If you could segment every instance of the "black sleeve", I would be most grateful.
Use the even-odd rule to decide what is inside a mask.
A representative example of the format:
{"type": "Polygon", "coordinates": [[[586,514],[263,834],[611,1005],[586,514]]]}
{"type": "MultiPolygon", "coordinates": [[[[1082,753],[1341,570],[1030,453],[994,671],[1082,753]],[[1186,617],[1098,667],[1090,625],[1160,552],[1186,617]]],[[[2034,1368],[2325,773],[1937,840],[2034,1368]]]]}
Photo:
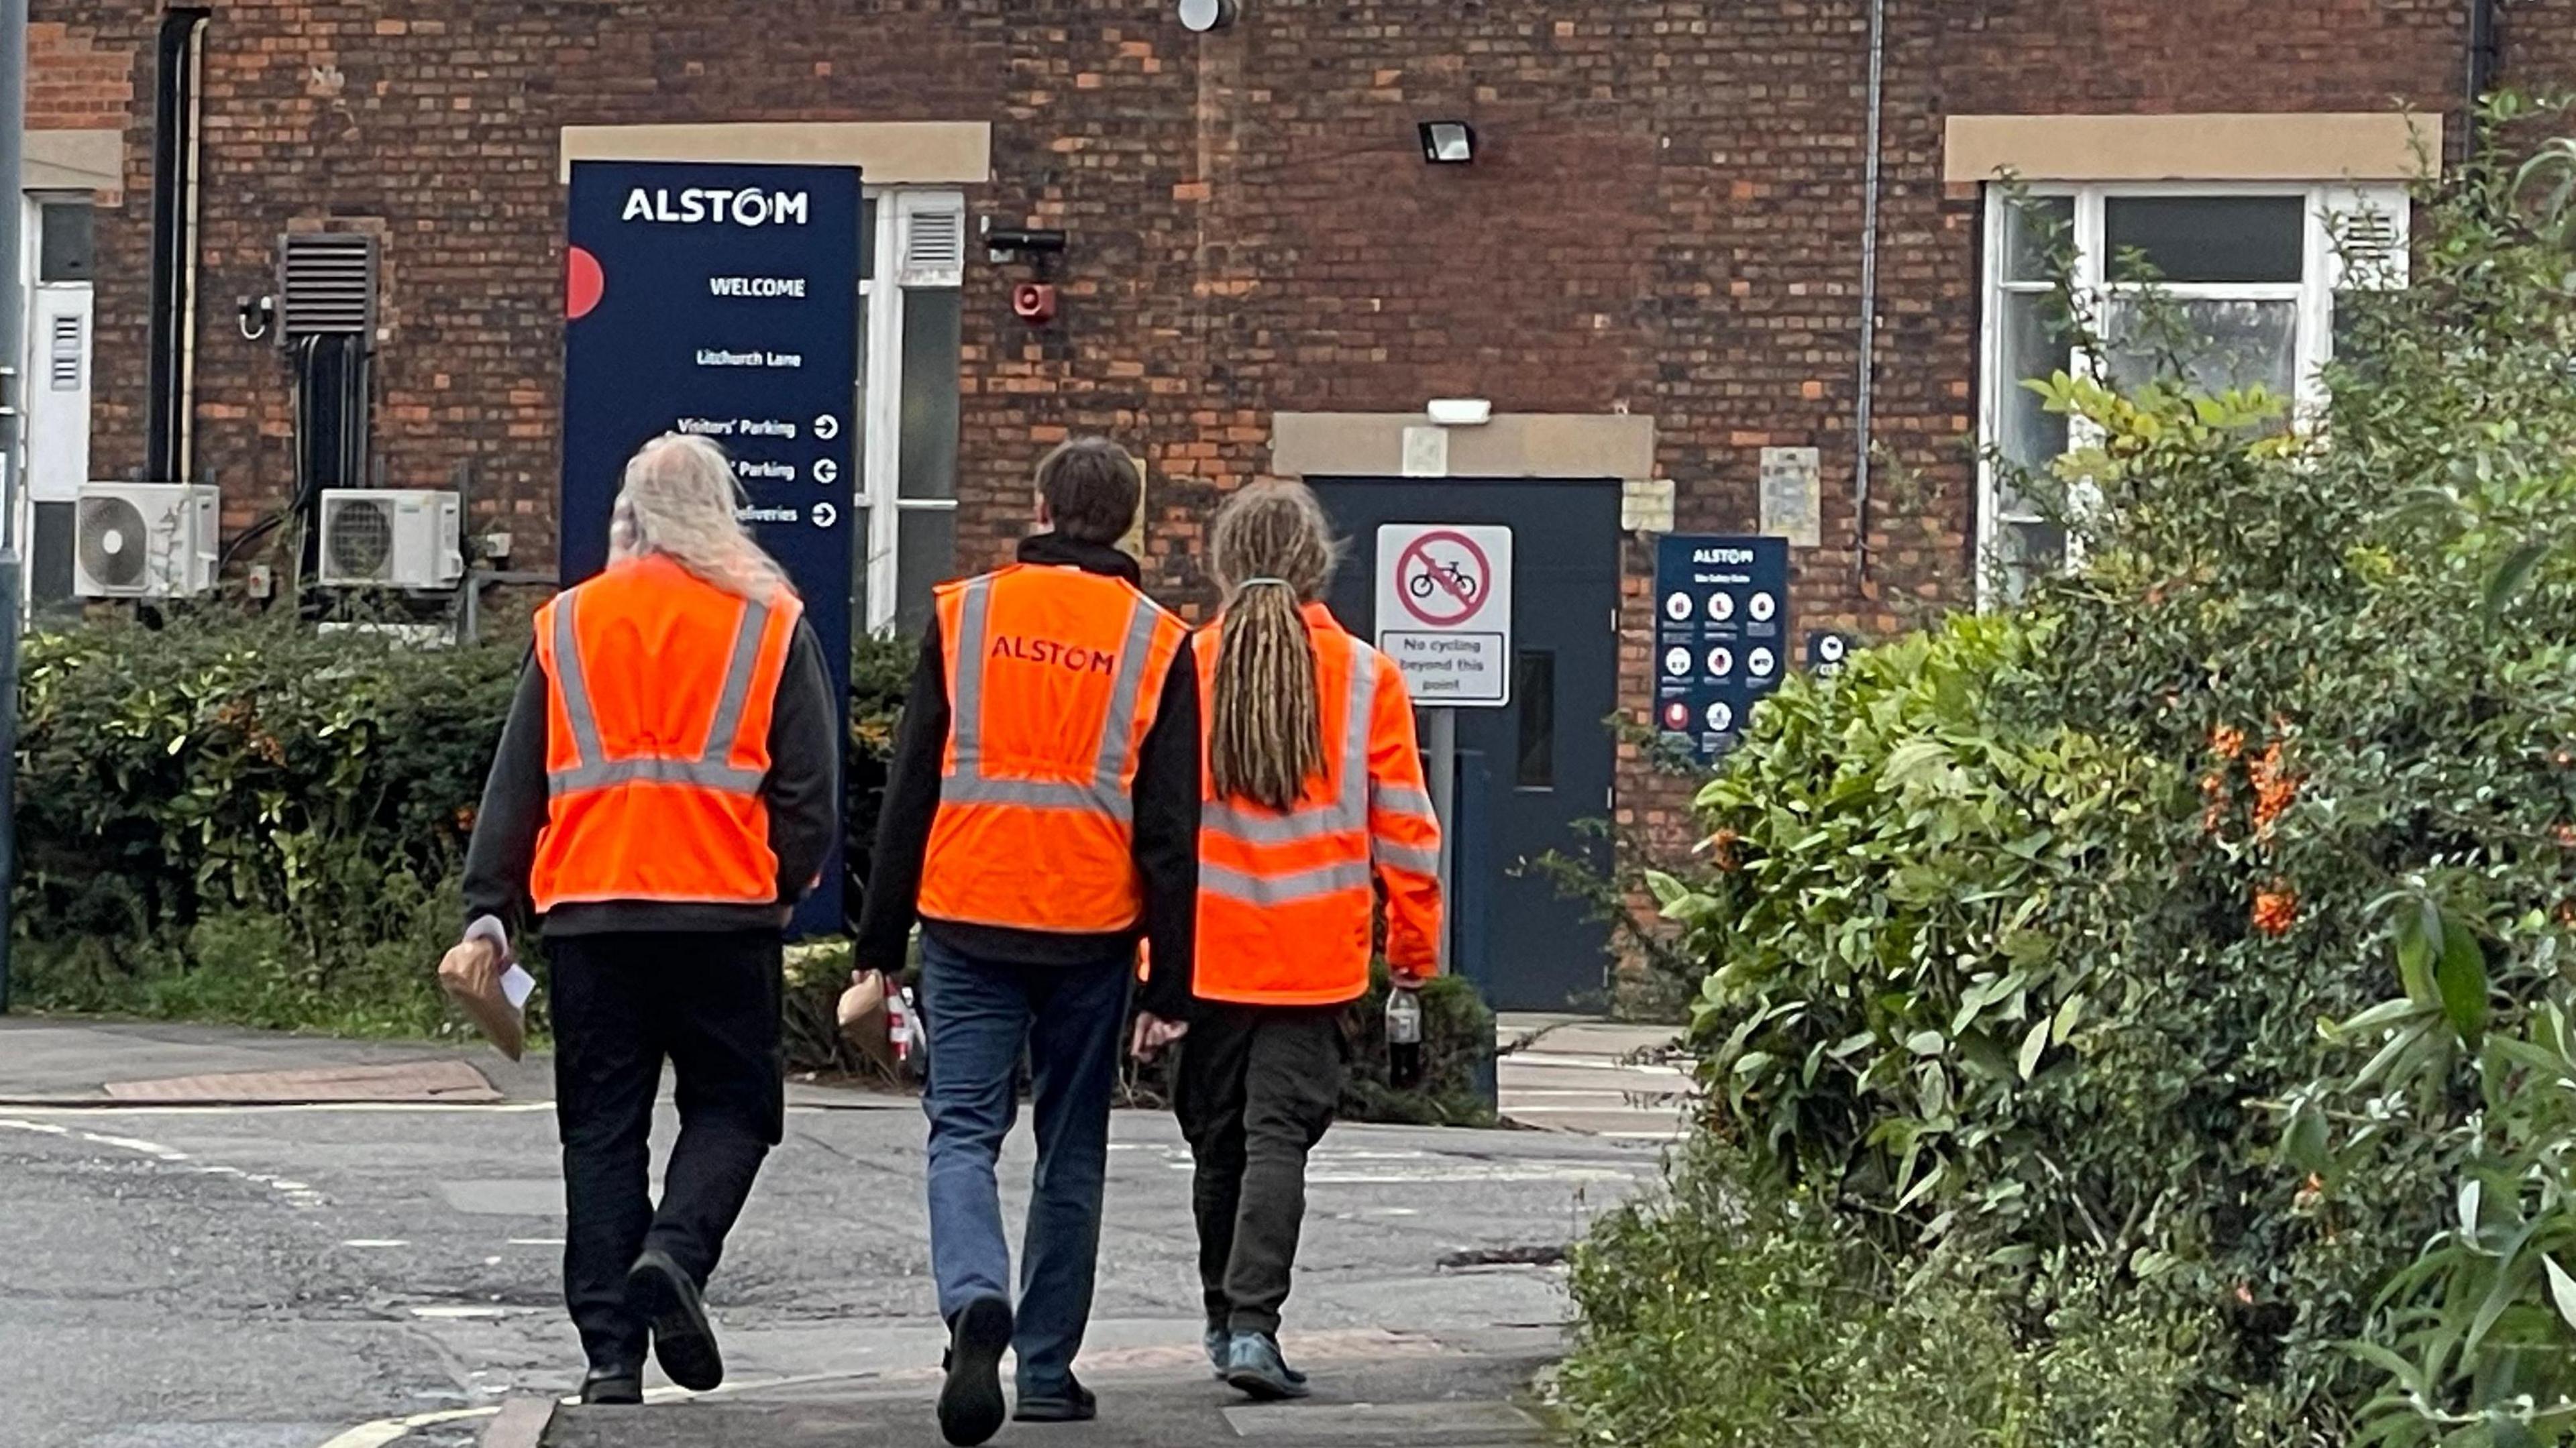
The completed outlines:
{"type": "Polygon", "coordinates": [[[1170,1020],[1185,1017],[1192,995],[1198,879],[1198,839],[1201,785],[1201,739],[1197,673],[1189,640],[1185,639],[1172,667],[1154,723],[1140,746],[1134,790],[1133,857],[1143,883],[1150,968],[1141,1003],[1144,1009],[1170,1020]]]}
{"type": "Polygon", "coordinates": [[[928,629],[898,728],[880,815],[872,866],[854,939],[854,956],[857,966],[898,974],[905,966],[929,840],[939,804],[941,765],[951,722],[939,632],[928,629]]]}
{"type": "Polygon", "coordinates": [[[799,620],[777,689],[768,741],[771,768],[761,788],[769,819],[769,842],[778,862],[780,902],[797,902],[811,891],[838,835],[843,733],[835,718],[833,691],[819,641],[808,621],[799,620]]]}
{"type": "Polygon", "coordinates": [[[545,677],[532,652],[524,663],[475,819],[465,862],[464,900],[467,925],[486,916],[497,918],[514,936],[529,927],[533,911],[528,888],[539,836],[548,816],[549,798],[546,764],[548,745],[548,701],[545,677]]]}

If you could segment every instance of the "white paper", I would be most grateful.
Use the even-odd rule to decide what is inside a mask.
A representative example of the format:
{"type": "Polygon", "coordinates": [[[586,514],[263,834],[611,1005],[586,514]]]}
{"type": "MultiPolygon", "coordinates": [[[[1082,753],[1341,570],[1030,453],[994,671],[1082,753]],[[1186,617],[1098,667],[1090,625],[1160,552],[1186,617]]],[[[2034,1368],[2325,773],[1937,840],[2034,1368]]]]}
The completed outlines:
{"type": "Polygon", "coordinates": [[[534,978],[521,966],[512,963],[503,973],[500,979],[500,985],[505,998],[513,1010],[523,1010],[526,1002],[535,988],[534,978]]]}

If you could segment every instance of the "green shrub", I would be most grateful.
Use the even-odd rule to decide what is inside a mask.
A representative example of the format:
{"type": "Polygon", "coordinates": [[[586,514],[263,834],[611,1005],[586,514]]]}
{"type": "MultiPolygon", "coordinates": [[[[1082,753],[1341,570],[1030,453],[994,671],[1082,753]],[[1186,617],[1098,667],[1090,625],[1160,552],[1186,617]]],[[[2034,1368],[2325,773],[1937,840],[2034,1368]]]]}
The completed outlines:
{"type": "MultiPolygon", "coordinates": [[[[1802,1191],[1831,1231],[1897,1265],[1899,1312],[1940,1263],[2004,1274],[2007,1325],[2055,1416],[2094,1361],[2135,1363],[2106,1384],[2118,1399],[2060,1441],[2106,1441],[2112,1422],[2183,1445],[2353,1443],[2505,1448],[2576,1437],[2576,1040],[2576,562],[2562,545],[2576,513],[2576,269],[2576,146],[2558,144],[2534,173],[2488,159],[2425,198],[2411,287],[2341,297],[2331,407],[2313,435],[2279,429],[2285,404],[2256,390],[2205,396],[2167,375],[2126,384],[2062,375],[2041,389],[2092,443],[2020,490],[2057,506],[2084,546],[2082,569],[2034,588],[2014,620],[1954,626],[1862,659],[1844,683],[1783,692],[1704,794],[1705,856],[1657,887],[1708,968],[1697,1016],[1717,1132],[1741,1144],[1755,1203],[1802,1191]]],[[[1586,1300],[1617,1318],[1607,1282],[1586,1300]]]]}
{"type": "Polygon", "coordinates": [[[2185,1439],[2195,1413],[2231,1420],[2218,1441],[2272,1444],[2272,1423],[2260,1405],[2205,1406],[2192,1398],[2201,1356],[2215,1335],[2209,1323],[2119,1302],[2096,1282],[2048,1293],[1947,1254],[1910,1266],[1882,1253],[1827,1204],[1802,1193],[1750,1192],[1728,1155],[1702,1146],[1677,1166],[1665,1197],[1613,1212],[1574,1254],[1572,1287],[1583,1321],[1558,1383],[1584,1441],[1627,1448],[2162,1448],[2185,1439]]]}
{"type": "MultiPolygon", "coordinates": [[[[525,649],[524,639],[456,649],[408,649],[372,635],[321,635],[290,622],[214,610],[179,614],[157,629],[122,620],[91,621],[27,639],[21,672],[16,919],[23,1004],[369,1034],[448,1034],[462,1029],[437,995],[430,970],[458,927],[455,878],[525,649]]],[[[885,752],[915,651],[897,642],[869,639],[854,655],[850,832],[871,833],[885,752]]]]}

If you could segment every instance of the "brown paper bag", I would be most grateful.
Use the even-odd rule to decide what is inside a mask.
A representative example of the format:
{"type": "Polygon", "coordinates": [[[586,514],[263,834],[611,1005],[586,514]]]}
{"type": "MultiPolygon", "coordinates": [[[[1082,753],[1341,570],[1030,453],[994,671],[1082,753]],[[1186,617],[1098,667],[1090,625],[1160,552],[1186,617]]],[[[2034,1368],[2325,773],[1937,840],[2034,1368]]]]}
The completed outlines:
{"type": "Polygon", "coordinates": [[[521,1060],[525,1045],[524,1001],[533,981],[516,964],[502,965],[492,951],[466,952],[459,949],[442,961],[439,972],[440,984],[482,1034],[510,1061],[521,1060]]]}
{"type": "Polygon", "coordinates": [[[835,1013],[843,1038],[860,1054],[891,1077],[900,1077],[899,1064],[891,1039],[884,977],[876,972],[854,973],[852,985],[841,995],[835,1013]]]}

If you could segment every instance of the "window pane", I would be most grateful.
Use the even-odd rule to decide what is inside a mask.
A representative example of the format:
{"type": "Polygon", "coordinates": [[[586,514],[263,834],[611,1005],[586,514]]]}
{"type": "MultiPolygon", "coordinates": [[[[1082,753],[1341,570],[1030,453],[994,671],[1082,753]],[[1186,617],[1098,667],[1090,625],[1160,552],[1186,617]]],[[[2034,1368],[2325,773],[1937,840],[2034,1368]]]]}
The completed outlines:
{"type": "Polygon", "coordinates": [[[2177,373],[2190,390],[2211,394],[2261,384],[2285,402],[2295,394],[2297,313],[2295,302],[2163,299],[2153,310],[2134,298],[2114,299],[2106,319],[2110,375],[2117,386],[2136,387],[2156,377],[2177,373]]]}
{"type": "Polygon", "coordinates": [[[2071,345],[2055,326],[2061,309],[2055,296],[2045,293],[2007,293],[2000,295],[2000,323],[2003,329],[2000,365],[2001,396],[1997,399],[1998,436],[1994,440],[2005,456],[2027,468],[2039,469],[2067,451],[2069,418],[2049,412],[2042,398],[2019,383],[2027,379],[2044,379],[2059,371],[2072,371],[2071,345]]]}
{"type": "Polygon", "coordinates": [[[94,278],[93,207],[87,203],[48,203],[39,207],[40,231],[39,281],[48,282],[88,281],[94,278]]]}
{"type": "Polygon", "coordinates": [[[1552,789],[1554,781],[1555,715],[1553,652],[1523,651],[1516,655],[1513,685],[1513,704],[1518,716],[1517,787],[1525,789],[1552,789]]]}
{"type": "Polygon", "coordinates": [[[2004,274],[2007,280],[2032,282],[2053,281],[2048,265],[2050,247],[2065,243],[2071,230],[2074,203],[2070,197],[2022,197],[2017,205],[2010,195],[1998,195],[1997,202],[2004,207],[2004,274]]]}
{"type": "Polygon", "coordinates": [[[956,290],[914,290],[904,293],[898,497],[950,499],[955,497],[958,448],[962,293],[956,290]]]}
{"type": "Polygon", "coordinates": [[[2036,579],[2063,569],[2067,558],[2067,541],[2064,526],[2051,522],[2005,521],[1997,530],[1997,562],[2004,602],[2018,604],[2036,579]]]}
{"type": "Polygon", "coordinates": [[[2123,257],[2130,251],[2141,252],[2162,280],[2177,282],[2298,283],[2303,277],[2306,201],[2298,196],[2206,196],[2202,197],[2110,197],[2105,202],[2105,249],[2113,276],[2131,280],[2123,257]]]}
{"type": "Polygon", "coordinates": [[[931,625],[933,586],[955,576],[956,513],[950,509],[901,509],[898,518],[898,588],[896,625],[899,633],[914,638],[931,625]]]}
{"type": "Polygon", "coordinates": [[[862,281],[873,279],[878,274],[876,251],[877,243],[878,197],[863,195],[859,235],[860,245],[860,277],[862,281]]]}

